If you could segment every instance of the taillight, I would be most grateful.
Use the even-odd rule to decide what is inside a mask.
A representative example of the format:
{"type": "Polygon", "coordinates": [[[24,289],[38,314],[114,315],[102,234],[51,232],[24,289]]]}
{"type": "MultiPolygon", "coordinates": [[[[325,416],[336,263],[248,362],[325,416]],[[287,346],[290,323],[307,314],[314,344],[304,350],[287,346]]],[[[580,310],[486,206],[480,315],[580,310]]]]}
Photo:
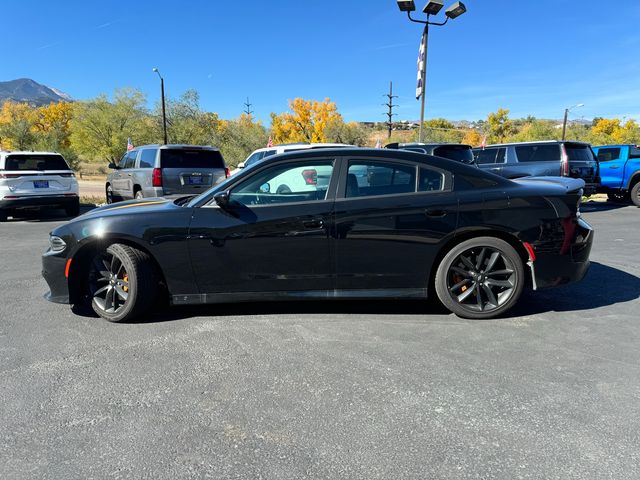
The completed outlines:
{"type": "Polygon", "coordinates": [[[569,165],[569,159],[564,145],[561,145],[561,166],[560,175],[565,177],[569,177],[570,172],[569,165]]]}
{"type": "Polygon", "coordinates": [[[231,176],[231,172],[229,167],[225,167],[225,178],[229,178],[231,176]]]}
{"type": "Polygon", "coordinates": [[[317,171],[314,169],[309,169],[301,171],[306,185],[316,185],[317,183],[317,171]]]}
{"type": "Polygon", "coordinates": [[[22,174],[4,174],[0,173],[0,179],[18,178],[22,176],[22,174]]]}
{"type": "Polygon", "coordinates": [[[162,182],[162,169],[158,168],[154,168],[152,174],[152,186],[155,187],[162,187],[163,183],[162,182]]]}

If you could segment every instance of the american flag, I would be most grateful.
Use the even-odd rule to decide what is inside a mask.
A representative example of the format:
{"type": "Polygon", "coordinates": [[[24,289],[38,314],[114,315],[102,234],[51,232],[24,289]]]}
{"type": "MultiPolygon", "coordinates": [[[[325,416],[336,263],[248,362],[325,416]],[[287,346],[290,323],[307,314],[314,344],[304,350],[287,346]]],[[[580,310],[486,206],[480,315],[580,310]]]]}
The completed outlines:
{"type": "Polygon", "coordinates": [[[381,149],[382,147],[382,145],[380,139],[377,139],[377,141],[375,145],[376,150],[377,149],[381,149]]]}
{"type": "Polygon", "coordinates": [[[267,144],[267,148],[269,148],[273,147],[273,141],[271,136],[269,136],[267,144]]]}
{"type": "Polygon", "coordinates": [[[487,138],[488,137],[484,136],[481,144],[480,147],[484,150],[487,145],[487,138]]]}
{"type": "Polygon", "coordinates": [[[130,137],[129,136],[127,143],[127,151],[129,151],[133,150],[134,146],[130,137]]]}
{"type": "Polygon", "coordinates": [[[420,45],[419,51],[419,55],[417,61],[417,71],[418,69],[417,78],[416,95],[416,99],[419,100],[424,93],[425,87],[425,80],[423,77],[423,72],[424,66],[426,59],[426,50],[427,34],[426,29],[423,33],[420,45]]]}

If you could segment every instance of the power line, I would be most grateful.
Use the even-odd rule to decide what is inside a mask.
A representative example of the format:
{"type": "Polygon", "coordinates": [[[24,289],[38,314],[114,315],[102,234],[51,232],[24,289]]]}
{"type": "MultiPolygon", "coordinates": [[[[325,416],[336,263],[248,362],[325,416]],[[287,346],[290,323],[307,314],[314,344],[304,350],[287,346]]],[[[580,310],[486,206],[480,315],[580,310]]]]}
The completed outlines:
{"type": "Polygon", "coordinates": [[[392,134],[393,126],[393,118],[396,114],[393,113],[393,108],[399,106],[394,104],[393,103],[393,99],[398,97],[397,95],[393,95],[393,88],[391,80],[390,85],[389,93],[382,95],[388,97],[388,102],[383,104],[388,107],[388,112],[384,113],[388,118],[387,124],[388,128],[388,138],[390,138],[392,134]]]}

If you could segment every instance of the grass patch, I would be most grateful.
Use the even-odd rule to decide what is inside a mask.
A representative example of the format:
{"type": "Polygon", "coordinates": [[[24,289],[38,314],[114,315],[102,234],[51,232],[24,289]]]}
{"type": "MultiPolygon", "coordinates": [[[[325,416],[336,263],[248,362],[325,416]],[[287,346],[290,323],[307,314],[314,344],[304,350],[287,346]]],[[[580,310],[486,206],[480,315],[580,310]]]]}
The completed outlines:
{"type": "Polygon", "coordinates": [[[101,196],[82,196],[81,195],[80,200],[81,205],[90,206],[95,206],[100,205],[106,203],[105,198],[101,196]]]}

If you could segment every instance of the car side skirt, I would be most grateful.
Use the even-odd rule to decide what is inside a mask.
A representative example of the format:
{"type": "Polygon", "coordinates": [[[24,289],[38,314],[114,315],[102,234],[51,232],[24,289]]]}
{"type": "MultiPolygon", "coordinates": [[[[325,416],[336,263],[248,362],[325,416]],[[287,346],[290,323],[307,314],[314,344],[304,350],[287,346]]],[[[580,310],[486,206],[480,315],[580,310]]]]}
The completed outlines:
{"type": "Polygon", "coordinates": [[[347,290],[329,290],[270,292],[244,292],[174,295],[171,298],[173,305],[211,304],[219,303],[252,302],[297,300],[344,299],[358,299],[395,298],[399,299],[406,298],[427,298],[427,288],[409,288],[407,289],[369,289],[347,290]]]}

